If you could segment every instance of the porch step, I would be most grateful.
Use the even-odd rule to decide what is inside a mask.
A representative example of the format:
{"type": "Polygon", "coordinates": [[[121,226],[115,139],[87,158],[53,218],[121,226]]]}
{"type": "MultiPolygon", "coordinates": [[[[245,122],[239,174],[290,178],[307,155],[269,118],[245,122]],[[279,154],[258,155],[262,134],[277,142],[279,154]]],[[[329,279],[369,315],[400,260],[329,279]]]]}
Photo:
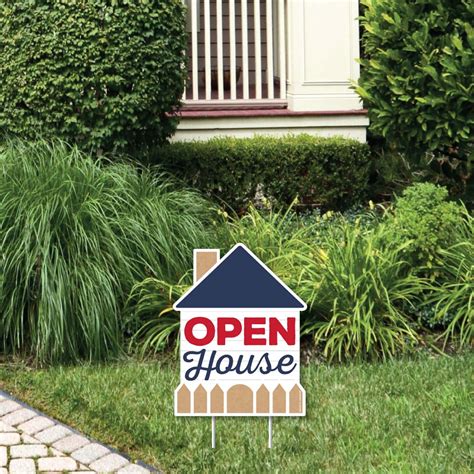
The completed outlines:
{"type": "Polygon", "coordinates": [[[182,108],[182,111],[214,111],[245,110],[255,110],[278,109],[287,109],[287,101],[277,99],[271,100],[267,99],[263,100],[258,100],[252,99],[251,101],[241,100],[198,100],[185,102],[182,108]]]}
{"type": "Polygon", "coordinates": [[[227,109],[211,107],[203,108],[183,108],[178,112],[178,116],[187,119],[194,119],[236,117],[273,117],[277,116],[284,117],[313,117],[336,116],[367,116],[367,110],[365,109],[338,111],[293,111],[280,107],[254,107],[250,108],[244,108],[240,107],[232,109],[227,109]]]}
{"type": "Polygon", "coordinates": [[[219,136],[250,137],[256,134],[279,136],[290,134],[306,133],[311,135],[328,136],[338,135],[354,138],[362,142],[366,141],[366,129],[369,123],[366,110],[308,111],[297,112],[286,109],[271,108],[273,109],[233,110],[182,110],[178,112],[179,120],[178,128],[172,140],[176,141],[201,140],[219,136]]]}

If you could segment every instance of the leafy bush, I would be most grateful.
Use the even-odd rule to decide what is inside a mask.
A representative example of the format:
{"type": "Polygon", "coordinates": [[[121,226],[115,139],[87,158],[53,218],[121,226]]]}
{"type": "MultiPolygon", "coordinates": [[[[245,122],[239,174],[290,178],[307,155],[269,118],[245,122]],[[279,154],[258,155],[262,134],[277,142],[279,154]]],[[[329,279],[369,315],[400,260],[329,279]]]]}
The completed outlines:
{"type": "Polygon", "coordinates": [[[320,138],[307,135],[289,136],[280,138],[260,136],[245,139],[231,138],[218,138],[207,141],[186,142],[167,144],[158,149],[153,159],[174,174],[184,179],[188,184],[198,188],[209,196],[215,197],[237,211],[244,209],[255,198],[257,191],[264,196],[286,207],[298,196],[301,202],[331,209],[345,209],[362,199],[367,189],[371,160],[368,146],[354,140],[341,138],[320,138]]]}
{"type": "Polygon", "coordinates": [[[463,227],[462,234],[463,238],[457,243],[441,251],[442,269],[444,277],[439,284],[433,287],[433,294],[426,304],[434,306],[435,315],[433,320],[443,322],[446,327],[444,334],[445,344],[450,339],[457,340],[459,347],[471,347],[474,343],[474,218],[467,216],[463,227]]]}
{"type": "Polygon", "coordinates": [[[474,4],[466,0],[453,1],[411,0],[364,0],[365,8],[361,23],[365,31],[362,39],[366,58],[361,60],[362,66],[361,76],[357,90],[368,107],[371,120],[371,129],[408,153],[426,151],[466,158],[472,151],[472,128],[474,124],[474,116],[472,112],[472,97],[474,93],[474,84],[471,73],[474,67],[474,28],[472,24],[474,13],[474,4]]]}
{"type": "Polygon", "coordinates": [[[463,220],[464,211],[462,206],[454,202],[447,202],[448,192],[445,188],[428,183],[418,183],[408,188],[403,192],[402,197],[397,198],[393,207],[393,212],[388,214],[387,225],[389,230],[387,234],[389,240],[408,243],[404,251],[405,257],[416,266],[426,266],[430,268],[439,263],[439,254],[442,248],[446,248],[453,244],[460,235],[460,230],[463,220]]]}
{"type": "MultiPolygon", "coordinates": [[[[236,243],[245,243],[284,280],[291,285],[296,285],[301,271],[300,249],[305,238],[309,238],[312,226],[306,226],[290,208],[285,212],[260,212],[251,206],[248,214],[241,218],[226,219],[217,233],[221,250],[225,253],[236,243]]],[[[192,268],[190,267],[177,284],[155,278],[148,278],[134,286],[130,297],[129,312],[129,331],[135,334],[131,343],[138,346],[141,354],[163,350],[172,342],[178,342],[179,324],[179,315],[172,310],[172,304],[192,285],[192,268]]]]}
{"type": "Polygon", "coordinates": [[[306,299],[309,309],[302,330],[302,334],[312,334],[316,343],[323,345],[323,353],[330,359],[336,358],[340,360],[347,358],[390,357],[417,341],[417,335],[408,318],[401,308],[405,305],[414,305],[420,290],[420,279],[411,273],[406,262],[401,257],[402,247],[384,247],[383,242],[383,227],[368,229],[347,222],[339,224],[342,228],[328,234],[321,248],[313,248],[308,245],[306,270],[301,285],[300,295],[306,299]]]}
{"type": "Polygon", "coordinates": [[[122,150],[146,144],[152,145],[170,136],[174,129],[174,120],[167,115],[180,101],[185,77],[182,54],[186,43],[184,7],[181,0],[116,1],[111,0],[77,1],[37,0],[26,2],[22,0],[0,1],[0,130],[26,138],[34,138],[38,132],[46,137],[58,137],[70,142],[75,142],[87,150],[122,150]]]}
{"type": "MultiPolygon", "coordinates": [[[[221,235],[221,245],[226,252],[235,242],[245,243],[277,274],[304,299],[309,303],[310,307],[305,316],[304,333],[315,335],[316,342],[325,344],[325,352],[328,357],[349,357],[362,355],[386,357],[403,348],[408,340],[416,341],[416,335],[405,316],[395,305],[408,301],[412,305],[411,297],[417,294],[416,284],[419,280],[411,275],[407,276],[407,266],[399,260],[400,253],[394,250],[387,258],[381,250],[374,251],[374,218],[364,214],[352,220],[338,215],[323,217],[300,217],[290,209],[285,212],[263,212],[251,207],[249,213],[242,218],[230,219],[221,235]],[[349,239],[351,244],[342,244],[349,239]]],[[[179,316],[171,309],[173,302],[191,285],[190,270],[176,286],[153,278],[136,285],[132,295],[135,305],[131,309],[133,315],[143,322],[134,340],[141,346],[141,353],[164,349],[171,340],[176,342],[179,329],[179,316]]]]}
{"type": "Polygon", "coordinates": [[[192,249],[213,242],[209,204],[195,192],[177,189],[173,181],[127,164],[117,164],[105,166],[60,143],[49,144],[39,143],[29,144],[11,143],[0,152],[0,239],[2,251],[0,257],[0,352],[9,353],[22,350],[33,353],[39,361],[74,360],[79,358],[100,359],[115,355],[120,351],[122,326],[121,311],[125,300],[135,282],[149,276],[176,282],[191,264],[192,249]]]}
{"type": "MultiPolygon", "coordinates": [[[[417,346],[428,321],[436,325],[436,330],[446,323],[446,340],[459,337],[465,346],[472,337],[472,268],[473,234],[472,221],[461,206],[445,201],[447,190],[431,185],[419,185],[409,189],[397,202],[392,215],[379,216],[375,210],[341,213],[296,213],[291,209],[284,211],[257,210],[253,207],[241,218],[228,218],[217,233],[221,250],[226,251],[236,242],[245,243],[308,304],[308,310],[302,314],[302,335],[310,335],[328,359],[387,358],[417,346]],[[436,218],[444,220],[438,234],[436,218]],[[437,278],[430,281],[424,274],[437,278]],[[450,269],[442,273],[443,265],[450,269]]],[[[178,341],[179,317],[171,308],[173,303],[191,284],[191,266],[178,284],[164,280],[148,279],[136,285],[132,296],[131,319],[139,329],[134,340],[142,348],[142,353],[164,349],[169,343],[178,341]]]]}

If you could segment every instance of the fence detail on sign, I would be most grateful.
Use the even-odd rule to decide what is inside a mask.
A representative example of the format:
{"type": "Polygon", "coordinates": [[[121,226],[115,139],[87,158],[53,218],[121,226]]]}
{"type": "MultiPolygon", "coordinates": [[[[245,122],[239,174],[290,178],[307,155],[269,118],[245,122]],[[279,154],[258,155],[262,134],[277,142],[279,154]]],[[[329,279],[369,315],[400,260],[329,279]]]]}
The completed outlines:
{"type": "Polygon", "coordinates": [[[304,402],[305,392],[299,384],[294,384],[293,387],[285,388],[279,384],[270,391],[264,383],[257,389],[241,384],[232,385],[225,390],[218,385],[207,389],[200,384],[192,388],[183,384],[176,390],[176,415],[230,415],[234,416],[245,415],[249,416],[274,415],[304,415],[304,402]]]}

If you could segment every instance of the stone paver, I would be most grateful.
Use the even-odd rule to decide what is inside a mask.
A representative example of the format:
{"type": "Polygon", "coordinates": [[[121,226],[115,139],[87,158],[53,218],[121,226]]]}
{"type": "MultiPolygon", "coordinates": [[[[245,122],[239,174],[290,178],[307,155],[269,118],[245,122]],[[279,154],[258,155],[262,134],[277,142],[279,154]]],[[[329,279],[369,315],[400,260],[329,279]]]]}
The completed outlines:
{"type": "Polygon", "coordinates": [[[152,468],[134,464],[126,457],[95,441],[88,438],[26,406],[8,397],[6,393],[0,391],[0,474],[65,473],[83,474],[104,473],[133,474],[147,474],[159,472],[152,468]]]}
{"type": "Polygon", "coordinates": [[[102,473],[107,473],[114,472],[120,468],[124,467],[126,465],[130,462],[124,457],[114,453],[105,456],[95,461],[90,464],[90,468],[95,471],[102,473]]]}
{"type": "Polygon", "coordinates": [[[71,456],[78,461],[84,464],[89,464],[110,452],[110,450],[104,446],[97,443],[91,443],[71,453],[71,456]]]}
{"type": "Polygon", "coordinates": [[[6,424],[11,426],[15,426],[20,424],[34,417],[37,414],[32,410],[27,409],[23,408],[12,412],[4,416],[1,421],[6,424]]]}
{"type": "Polygon", "coordinates": [[[21,437],[22,443],[25,444],[38,444],[38,440],[27,434],[22,434],[21,437]]]}
{"type": "Polygon", "coordinates": [[[54,422],[50,419],[46,417],[39,416],[35,416],[35,417],[18,426],[21,431],[27,434],[32,435],[54,425],[54,422]]]}
{"type": "Polygon", "coordinates": [[[10,461],[9,468],[9,474],[35,474],[36,470],[34,460],[30,459],[14,459],[10,461]]]}
{"type": "Polygon", "coordinates": [[[2,416],[6,415],[6,414],[18,409],[22,406],[13,401],[9,400],[5,400],[1,402],[0,403],[0,416],[2,416]]]}
{"type": "Polygon", "coordinates": [[[38,471],[58,471],[60,472],[65,471],[75,471],[77,467],[77,464],[75,460],[69,457],[46,457],[38,459],[38,471]]]}
{"type": "Polygon", "coordinates": [[[27,444],[25,445],[18,445],[10,447],[10,457],[15,458],[31,458],[43,456],[47,456],[48,450],[45,445],[37,444],[27,444]]]}
{"type": "Polygon", "coordinates": [[[53,444],[54,448],[65,453],[70,453],[77,450],[85,445],[91,443],[86,437],[75,434],[71,435],[61,439],[53,444]]]}
{"type": "Polygon", "coordinates": [[[19,433],[0,433],[0,446],[8,446],[15,445],[19,443],[20,443],[20,437],[19,433]]]}
{"type": "Polygon", "coordinates": [[[37,440],[47,444],[50,444],[71,434],[72,434],[72,431],[61,425],[55,425],[45,430],[35,434],[34,436],[37,440]]]}
{"type": "Polygon", "coordinates": [[[57,450],[56,449],[51,447],[50,449],[51,455],[55,457],[60,456],[65,456],[65,453],[62,452],[57,450]]]}
{"type": "Polygon", "coordinates": [[[0,421],[0,432],[15,432],[16,430],[15,428],[0,421]]]}

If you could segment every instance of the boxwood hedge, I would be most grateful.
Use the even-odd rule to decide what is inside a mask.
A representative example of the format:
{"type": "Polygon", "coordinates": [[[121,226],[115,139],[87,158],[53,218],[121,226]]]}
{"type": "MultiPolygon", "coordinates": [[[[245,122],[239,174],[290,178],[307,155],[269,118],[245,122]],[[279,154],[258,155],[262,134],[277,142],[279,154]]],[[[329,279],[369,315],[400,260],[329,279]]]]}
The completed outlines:
{"type": "Polygon", "coordinates": [[[282,137],[258,136],[251,138],[216,138],[208,141],[176,142],[159,147],[154,156],[155,163],[159,163],[170,172],[182,178],[190,185],[196,187],[208,195],[215,197],[237,211],[244,209],[254,198],[258,189],[265,196],[283,205],[291,203],[296,196],[304,204],[334,209],[345,209],[360,201],[367,191],[371,165],[371,157],[368,145],[354,140],[340,137],[324,138],[301,134],[282,137]]]}

